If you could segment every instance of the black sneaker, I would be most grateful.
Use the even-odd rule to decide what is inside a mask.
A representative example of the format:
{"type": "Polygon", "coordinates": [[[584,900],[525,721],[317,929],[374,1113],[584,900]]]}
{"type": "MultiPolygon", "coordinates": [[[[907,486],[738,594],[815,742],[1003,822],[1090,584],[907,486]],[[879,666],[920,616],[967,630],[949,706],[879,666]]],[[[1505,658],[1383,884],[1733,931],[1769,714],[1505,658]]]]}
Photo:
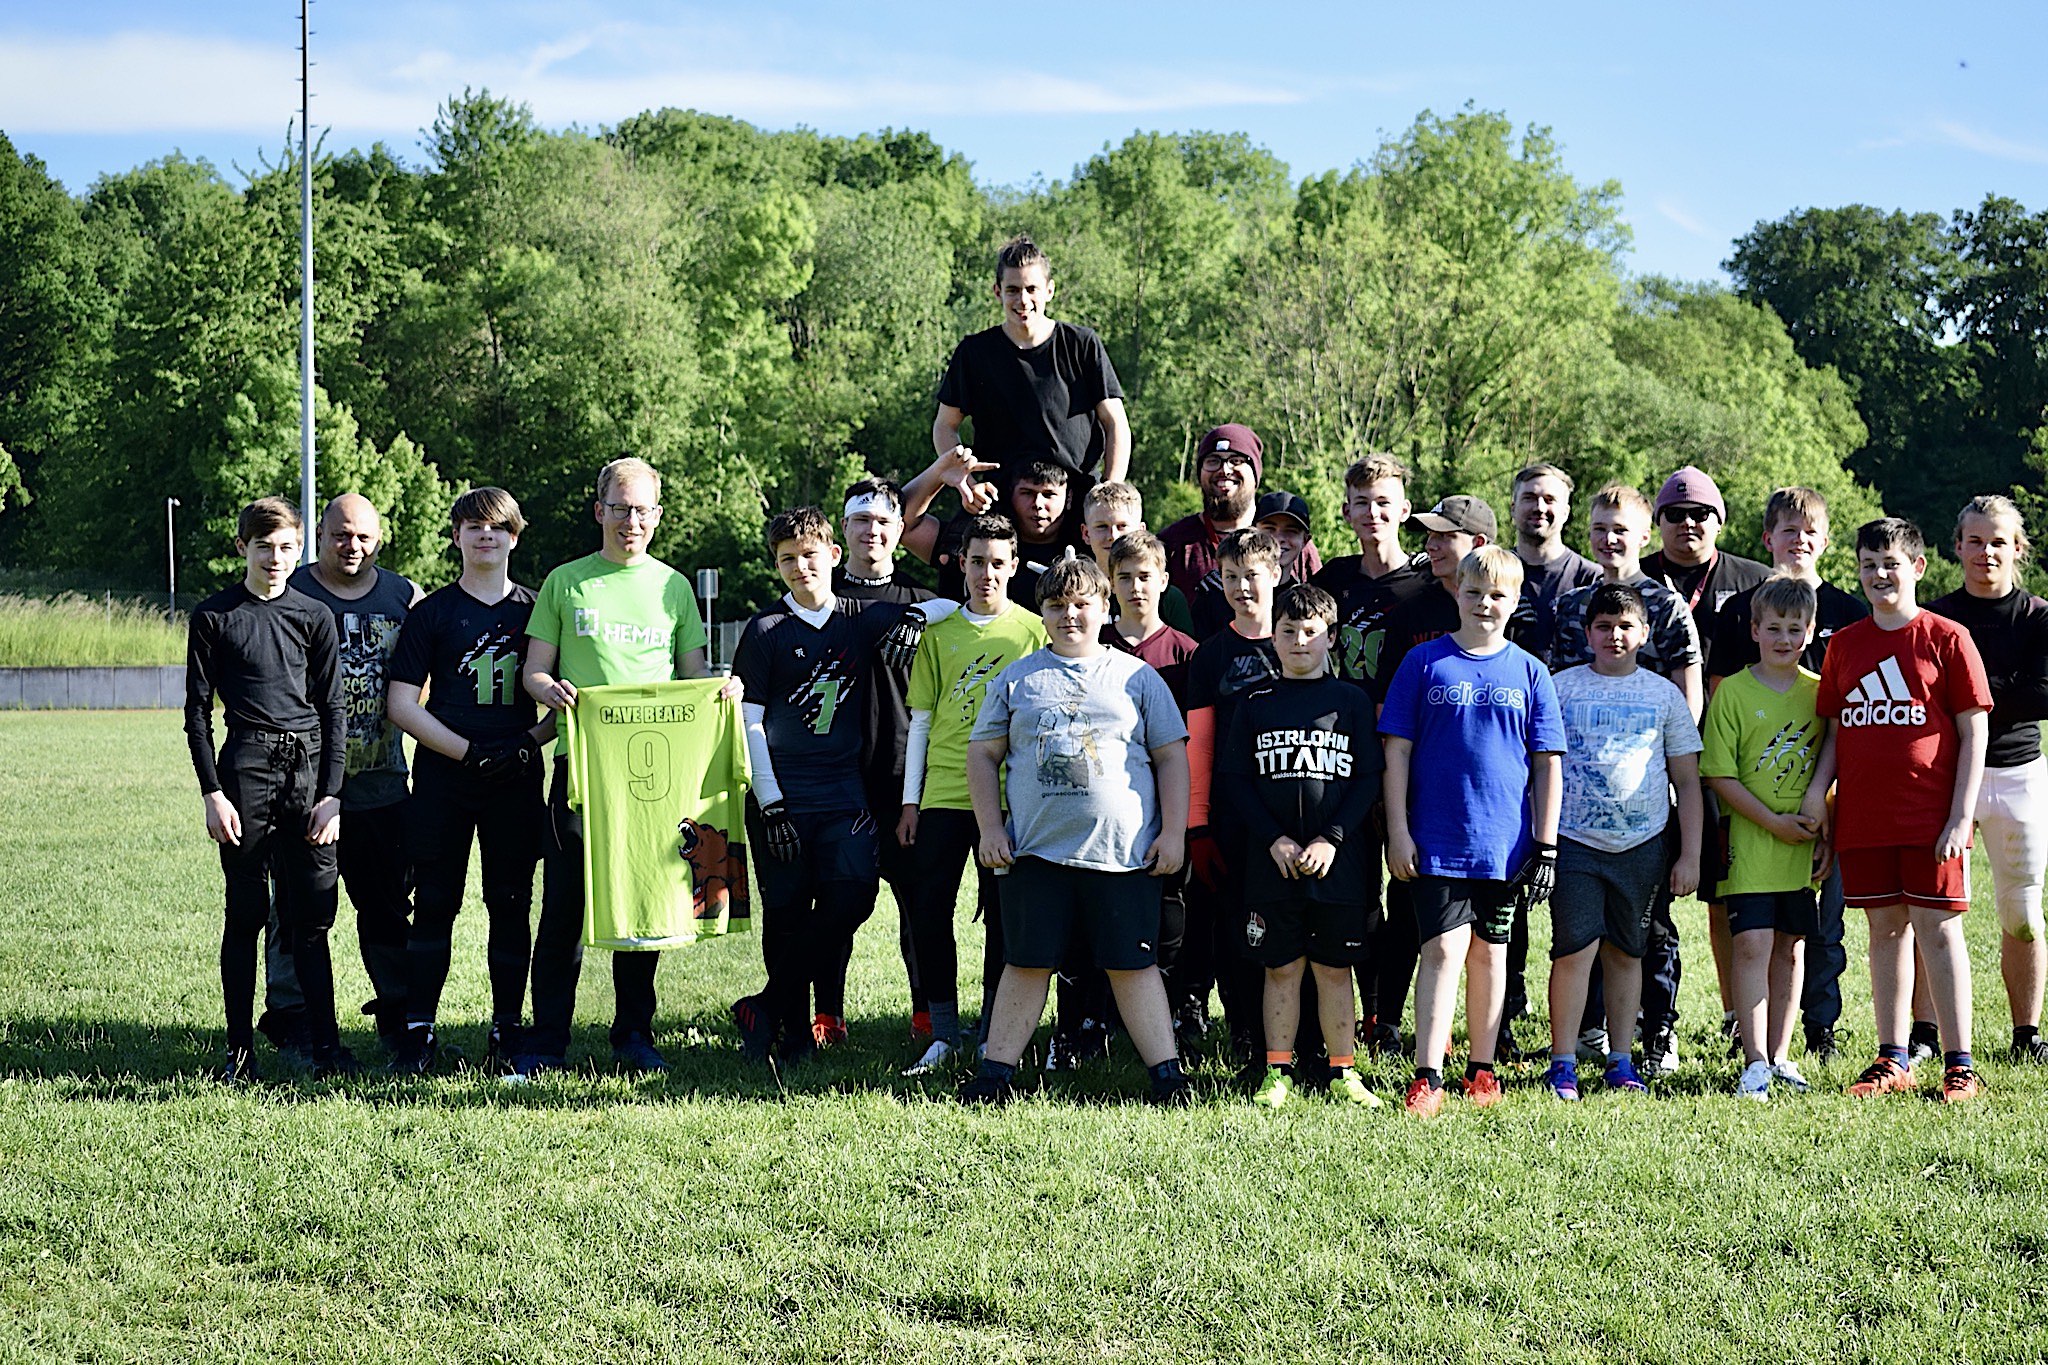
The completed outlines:
{"type": "Polygon", "coordinates": [[[999,1106],[1009,1103],[1016,1095],[1011,1079],[985,1074],[977,1074],[962,1085],[958,1093],[959,1102],[968,1105],[982,1105],[999,1106]]]}
{"type": "Polygon", "coordinates": [[[439,1038],[430,1026],[408,1027],[404,1036],[396,1044],[389,1067],[391,1074],[399,1076],[424,1076],[434,1068],[439,1048],[439,1038]]]}
{"type": "Polygon", "coordinates": [[[1085,1064],[1107,1058],[1111,1049],[1111,1032],[1107,1025],[1092,1019],[1084,1019],[1068,1041],[1066,1066],[1070,1069],[1077,1069],[1085,1064]]]}
{"type": "Polygon", "coordinates": [[[215,1074],[216,1079],[224,1084],[237,1087],[253,1085],[261,1080],[253,1049],[248,1047],[229,1047],[224,1054],[222,1064],[215,1074]]]}
{"type": "Polygon", "coordinates": [[[642,1032],[634,1031],[611,1049],[614,1065],[628,1072],[643,1073],[660,1073],[669,1069],[667,1061],[653,1045],[650,1037],[642,1032]]]}
{"type": "Polygon", "coordinates": [[[1679,1069],[1679,1058],[1674,1029],[1664,1028],[1656,1031],[1649,1038],[1644,1047],[1644,1070],[1652,1079],[1673,1074],[1679,1069]]]}
{"type": "Polygon", "coordinates": [[[2023,1043],[2016,1039],[2012,1052],[2013,1060],[2018,1063],[2048,1064],[2048,1038],[2037,1033],[2023,1043]]]}
{"type": "Polygon", "coordinates": [[[1192,1082],[1184,1075],[1177,1075],[1166,1081],[1153,1081],[1148,1098],[1149,1103],[1162,1107],[1186,1108],[1191,1106],[1194,1098],[1192,1082]]]}
{"type": "Polygon", "coordinates": [[[1507,1016],[1504,1015],[1496,1040],[1496,1061],[1502,1064],[1516,1064],[1525,1060],[1525,1055],[1514,1035],[1507,1016]]]}
{"type": "Polygon", "coordinates": [[[1372,1056],[1390,1056],[1402,1054],[1404,1048],[1403,1038],[1397,1026],[1385,1022],[1379,1022],[1374,1025],[1368,1040],[1368,1049],[1372,1056]]]}
{"type": "Polygon", "coordinates": [[[287,1065],[300,1068],[311,1065],[306,1042],[306,1024],[304,1012],[300,1009],[275,1010],[267,1008],[254,1025],[272,1044],[287,1065]]]}
{"type": "Polygon", "coordinates": [[[310,1055],[311,1072],[314,1079],[344,1078],[360,1074],[361,1064],[351,1050],[344,1046],[333,1045],[314,1049],[310,1055]]]}
{"type": "Polygon", "coordinates": [[[1805,1050],[1809,1059],[1820,1065],[1826,1065],[1837,1059],[1838,1051],[1835,1028],[1829,1025],[1807,1025],[1805,1031],[1805,1050]]]}
{"type": "Polygon", "coordinates": [[[1193,1000],[1185,1000],[1174,1014],[1174,1031],[1183,1048],[1199,1041],[1207,1035],[1211,1024],[1205,1002],[1193,1000]]]}
{"type": "Polygon", "coordinates": [[[769,1016],[760,995],[751,995],[735,1001],[729,1008],[729,1014],[740,1033],[742,1054],[750,1060],[766,1060],[772,1048],[776,1031],[773,1020],[769,1016]]]}
{"type": "Polygon", "coordinates": [[[1910,1028],[1908,1044],[1908,1054],[1909,1066],[1937,1059],[1940,1054],[1940,1042],[1938,1025],[1925,1021],[1915,1021],[1910,1028]]]}

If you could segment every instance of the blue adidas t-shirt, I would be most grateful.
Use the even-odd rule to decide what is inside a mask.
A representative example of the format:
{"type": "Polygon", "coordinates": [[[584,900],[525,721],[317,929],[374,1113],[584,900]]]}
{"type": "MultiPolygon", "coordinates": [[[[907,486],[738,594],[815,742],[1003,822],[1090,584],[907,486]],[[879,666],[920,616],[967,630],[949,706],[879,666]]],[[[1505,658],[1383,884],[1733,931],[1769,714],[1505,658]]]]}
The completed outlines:
{"type": "Polygon", "coordinates": [[[1466,652],[1449,636],[1419,645],[1404,658],[1387,690],[1380,720],[1381,735],[1405,738],[1413,743],[1408,803],[1410,832],[1418,848],[1418,871],[1427,875],[1505,881],[1517,872],[1530,849],[1529,764],[1532,753],[1564,751],[1565,738],[1555,690],[1546,666],[1514,644],[1486,657],[1466,652]]]}

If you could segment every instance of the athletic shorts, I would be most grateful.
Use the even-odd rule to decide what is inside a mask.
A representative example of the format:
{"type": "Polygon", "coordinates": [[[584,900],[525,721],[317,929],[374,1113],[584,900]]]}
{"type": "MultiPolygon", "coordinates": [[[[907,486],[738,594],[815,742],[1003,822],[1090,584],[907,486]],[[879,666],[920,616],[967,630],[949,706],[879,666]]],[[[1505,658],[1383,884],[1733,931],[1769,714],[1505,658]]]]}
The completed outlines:
{"type": "Polygon", "coordinates": [[[1366,958],[1368,937],[1376,918],[1363,900],[1330,902],[1304,896],[1249,906],[1243,939],[1247,955],[1265,968],[1283,967],[1305,957],[1314,965],[1351,969],[1366,958]]]}
{"type": "Polygon", "coordinates": [[[1981,843],[1993,874],[1995,903],[2002,932],[2020,941],[2037,941],[2044,935],[2043,908],[2044,872],[2048,872],[2048,757],[2038,756],[2030,762],[2015,767],[1986,769],[1974,814],[1981,843]]]}
{"type": "Polygon", "coordinates": [[[1645,954],[1653,909],[1668,880],[1667,845],[1662,832],[1629,849],[1618,852],[1599,850],[1567,838],[1560,840],[1556,885],[1549,901],[1553,923],[1552,960],[1568,957],[1601,940],[1632,959],[1645,954]]]}
{"type": "Polygon", "coordinates": [[[1841,872],[1845,904],[1862,909],[1901,904],[1958,912],[1968,909],[1970,897],[1967,852],[1944,863],[1937,863],[1932,847],[1925,845],[1891,846],[1839,850],[1837,857],[1841,872]]]}
{"type": "Polygon", "coordinates": [[[1511,935],[1515,897],[1514,887],[1505,881],[1420,875],[1409,882],[1419,942],[1426,942],[1460,926],[1471,925],[1475,934],[1487,943],[1506,946],[1511,935]]]}
{"type": "Polygon", "coordinates": [[[779,909],[805,904],[813,900],[823,886],[851,883],[873,888],[878,884],[878,833],[875,822],[867,809],[827,813],[791,813],[799,835],[801,851],[797,858],[785,864],[767,852],[765,827],[756,811],[750,807],[747,818],[752,863],[765,907],[779,909]]]}
{"type": "Polygon", "coordinates": [[[1727,897],[1725,902],[1731,934],[1770,929],[1790,936],[1811,937],[1818,933],[1818,904],[1816,891],[1810,887],[1787,891],[1737,894],[1727,897]]]}
{"type": "Polygon", "coordinates": [[[1070,961],[1070,949],[1087,944],[1096,966],[1108,971],[1132,971],[1156,965],[1160,922],[1162,880],[1143,870],[1120,873],[1073,867],[1028,856],[1017,860],[998,880],[1006,964],[1029,970],[1054,970],[1070,961]]]}

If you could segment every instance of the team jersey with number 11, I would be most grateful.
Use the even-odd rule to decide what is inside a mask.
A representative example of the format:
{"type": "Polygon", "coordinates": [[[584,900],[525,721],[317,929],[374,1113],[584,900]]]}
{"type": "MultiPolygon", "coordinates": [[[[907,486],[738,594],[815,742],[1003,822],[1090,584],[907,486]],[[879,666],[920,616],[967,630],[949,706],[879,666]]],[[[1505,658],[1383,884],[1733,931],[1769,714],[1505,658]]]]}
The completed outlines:
{"type": "Polygon", "coordinates": [[[750,775],[738,704],[720,699],[721,678],[661,683],[580,688],[575,705],[562,713],[572,808],[582,813],[585,898],[584,941],[588,946],[630,950],[663,949],[750,927],[743,831],[744,798],[750,775]]]}

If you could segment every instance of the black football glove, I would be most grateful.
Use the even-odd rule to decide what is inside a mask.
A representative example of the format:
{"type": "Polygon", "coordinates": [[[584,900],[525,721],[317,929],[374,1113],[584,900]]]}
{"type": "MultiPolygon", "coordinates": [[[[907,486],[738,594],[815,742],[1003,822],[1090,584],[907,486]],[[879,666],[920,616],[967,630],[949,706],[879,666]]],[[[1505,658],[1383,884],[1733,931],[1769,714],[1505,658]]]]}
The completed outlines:
{"type": "Polygon", "coordinates": [[[795,820],[781,800],[760,808],[768,852],[775,861],[786,863],[793,862],[801,856],[802,849],[801,840],[795,820]]]}
{"type": "Polygon", "coordinates": [[[1549,899],[1555,887],[1558,852],[1555,845],[1536,842],[1515,881],[1516,902],[1525,913],[1532,907],[1549,899]]]}
{"type": "Polygon", "coordinates": [[[461,764],[465,770],[487,781],[507,780],[526,770],[539,760],[539,744],[530,734],[522,733],[497,739],[471,742],[461,764]]]}
{"type": "Polygon", "coordinates": [[[906,609],[895,625],[877,643],[878,656],[886,667],[899,672],[907,671],[913,663],[921,637],[926,627],[923,614],[913,609],[906,609]]]}

